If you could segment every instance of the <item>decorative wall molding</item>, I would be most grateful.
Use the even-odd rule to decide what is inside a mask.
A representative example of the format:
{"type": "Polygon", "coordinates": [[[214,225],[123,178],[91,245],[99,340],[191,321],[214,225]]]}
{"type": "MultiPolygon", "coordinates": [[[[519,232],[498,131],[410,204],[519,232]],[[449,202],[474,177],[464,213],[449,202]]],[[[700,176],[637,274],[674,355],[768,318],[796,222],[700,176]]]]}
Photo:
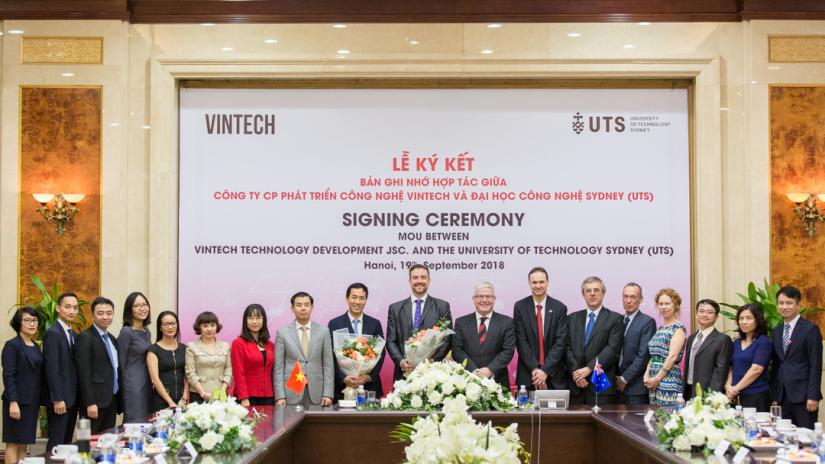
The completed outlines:
{"type": "Polygon", "coordinates": [[[825,35],[813,35],[809,36],[771,36],[768,38],[769,44],[769,62],[803,62],[818,63],[825,62],[825,35]]]}
{"type": "Polygon", "coordinates": [[[103,37],[23,37],[21,45],[21,63],[26,64],[103,64],[103,37]]]}

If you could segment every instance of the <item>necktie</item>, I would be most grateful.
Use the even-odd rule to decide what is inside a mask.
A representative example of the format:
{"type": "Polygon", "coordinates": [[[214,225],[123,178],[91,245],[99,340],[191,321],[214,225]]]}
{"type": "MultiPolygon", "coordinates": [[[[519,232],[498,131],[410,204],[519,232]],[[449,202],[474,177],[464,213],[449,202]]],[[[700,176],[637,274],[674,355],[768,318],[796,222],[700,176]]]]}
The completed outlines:
{"type": "Polygon", "coordinates": [[[544,345],[543,326],[542,309],[542,305],[536,305],[536,315],[537,329],[539,349],[539,364],[540,366],[544,364],[544,345]]]}
{"type": "Polygon", "coordinates": [[[486,320],[489,318],[485,317],[481,317],[483,318],[480,318],[480,322],[478,331],[479,333],[479,343],[482,344],[485,342],[487,333],[486,320]]]}
{"type": "Polygon", "coordinates": [[[360,335],[359,327],[360,323],[360,320],[355,320],[355,319],[351,322],[353,322],[353,326],[354,334],[356,335],[360,335]]]}
{"type": "Polygon", "coordinates": [[[586,325],[585,332],[584,345],[586,346],[590,338],[593,328],[595,324],[595,312],[590,311],[588,317],[588,321],[586,325]]]}
{"type": "Polygon", "coordinates": [[[419,330],[421,325],[422,319],[422,299],[416,299],[415,302],[416,305],[413,323],[413,327],[415,330],[419,330]]]}
{"type": "Polygon", "coordinates": [[[695,362],[695,356],[701,343],[703,339],[703,333],[699,332],[696,337],[692,346],[690,356],[690,365],[689,367],[687,383],[692,385],[693,381],[695,362]]]}
{"type": "Polygon", "coordinates": [[[302,332],[301,337],[301,346],[303,354],[305,358],[308,358],[309,350],[309,338],[307,334],[307,327],[301,327],[302,332]]]}
{"type": "Polygon", "coordinates": [[[788,349],[791,341],[791,335],[790,326],[789,322],[784,324],[783,343],[783,353],[787,354],[788,349]]]}
{"type": "MultiPolygon", "coordinates": [[[[624,328],[623,333],[626,335],[627,330],[630,322],[630,318],[629,316],[625,316],[624,321],[624,328]]],[[[623,366],[623,356],[624,346],[622,350],[620,353],[619,362],[619,366],[623,366]]]]}
{"type": "Polygon", "coordinates": [[[112,346],[107,333],[103,333],[102,337],[106,350],[108,356],[113,369],[114,374],[113,393],[114,395],[119,391],[118,378],[117,365],[115,361],[115,354],[113,353],[112,346]]]}
{"type": "Polygon", "coordinates": [[[70,348],[73,347],[74,343],[75,343],[75,335],[72,329],[66,329],[68,337],[70,348]]]}

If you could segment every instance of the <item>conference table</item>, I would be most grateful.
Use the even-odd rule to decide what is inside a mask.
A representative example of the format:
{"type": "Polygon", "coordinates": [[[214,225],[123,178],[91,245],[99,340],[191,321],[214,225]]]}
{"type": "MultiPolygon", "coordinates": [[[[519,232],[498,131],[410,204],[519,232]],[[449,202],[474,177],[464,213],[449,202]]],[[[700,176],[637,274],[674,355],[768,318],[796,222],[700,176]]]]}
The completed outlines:
{"type": "MultiPolygon", "coordinates": [[[[365,462],[384,463],[403,462],[405,443],[394,443],[389,434],[398,425],[424,413],[389,411],[361,411],[315,407],[297,412],[293,406],[258,407],[267,416],[257,427],[256,434],[259,444],[255,449],[231,455],[199,455],[196,462],[200,464],[263,463],[361,464],[365,462]]],[[[517,423],[519,434],[534,463],[598,463],[602,464],[687,463],[708,462],[700,453],[671,453],[660,448],[656,440],[655,426],[644,422],[643,417],[648,408],[644,406],[605,406],[598,414],[585,407],[575,407],[567,411],[553,411],[473,412],[472,416],[479,421],[501,426],[517,423]]],[[[168,462],[176,461],[171,453],[167,457],[168,462]]]]}

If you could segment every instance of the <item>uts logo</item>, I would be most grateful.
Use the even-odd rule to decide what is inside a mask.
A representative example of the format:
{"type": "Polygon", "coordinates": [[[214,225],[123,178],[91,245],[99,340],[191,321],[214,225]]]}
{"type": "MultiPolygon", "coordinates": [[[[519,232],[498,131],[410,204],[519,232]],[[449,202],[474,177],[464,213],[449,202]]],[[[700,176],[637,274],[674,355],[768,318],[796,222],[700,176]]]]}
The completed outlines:
{"type": "MultiPolygon", "coordinates": [[[[593,133],[604,132],[616,132],[620,133],[625,131],[625,118],[622,116],[587,116],[588,121],[587,126],[588,130],[593,133]]],[[[584,117],[579,111],[573,115],[572,129],[577,134],[581,134],[585,129],[584,117]]]]}
{"type": "Polygon", "coordinates": [[[573,121],[572,126],[573,130],[576,134],[580,134],[584,129],[584,122],[582,121],[583,117],[580,113],[581,112],[577,112],[573,117],[573,121]]]}

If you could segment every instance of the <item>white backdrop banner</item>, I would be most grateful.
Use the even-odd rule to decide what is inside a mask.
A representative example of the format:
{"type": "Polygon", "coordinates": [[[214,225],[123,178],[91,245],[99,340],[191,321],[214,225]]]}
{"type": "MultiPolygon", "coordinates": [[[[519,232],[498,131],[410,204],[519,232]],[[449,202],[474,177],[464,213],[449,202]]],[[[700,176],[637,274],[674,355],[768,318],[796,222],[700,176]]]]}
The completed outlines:
{"type": "MultiPolygon", "coordinates": [[[[682,295],[685,307],[691,302],[688,98],[686,89],[180,89],[179,308],[185,341],[194,337],[190,324],[201,310],[216,312],[225,328],[219,336],[229,341],[240,333],[242,309],[254,302],[267,308],[271,333],[292,320],[288,298],[297,291],[307,291],[316,299],[313,320],[323,324],[346,311],[344,291],[351,282],[364,282],[370,289],[367,311],[385,324],[388,304],[410,296],[406,268],[413,263],[427,263],[431,269],[431,295],[450,301],[454,318],[472,312],[473,286],[486,280],[496,285],[496,311],[512,316],[513,302],[528,295],[527,272],[536,265],[549,270],[550,294],[567,304],[570,312],[584,308],[579,285],[586,276],[598,275],[607,283],[606,307],[622,312],[621,289],[628,280],[641,284],[647,298],[641,308],[660,321],[652,296],[662,287],[673,287],[682,295]]],[[[690,307],[682,308],[682,321],[690,321],[690,307]]]]}

